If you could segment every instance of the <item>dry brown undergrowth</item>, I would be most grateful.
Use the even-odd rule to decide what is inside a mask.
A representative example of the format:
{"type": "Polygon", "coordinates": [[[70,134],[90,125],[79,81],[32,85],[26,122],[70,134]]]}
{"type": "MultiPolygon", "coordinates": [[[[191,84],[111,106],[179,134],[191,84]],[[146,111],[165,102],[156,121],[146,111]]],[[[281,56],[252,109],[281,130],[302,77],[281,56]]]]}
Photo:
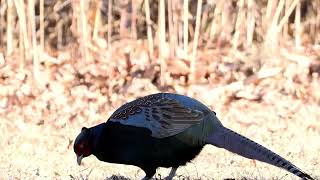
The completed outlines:
{"type": "MultiPolygon", "coordinates": [[[[11,60],[2,67],[1,76],[1,132],[0,142],[2,149],[0,166],[1,172],[0,177],[24,179],[57,179],[104,179],[108,177],[112,178],[124,176],[133,179],[137,179],[143,176],[143,172],[133,167],[102,163],[94,158],[87,158],[84,162],[84,166],[77,167],[72,147],[74,138],[82,126],[90,126],[105,121],[115,108],[136,97],[160,91],[156,64],[153,69],[134,63],[128,64],[124,63],[117,66],[107,66],[103,69],[105,62],[101,61],[92,62],[85,65],[76,62],[71,59],[62,60],[58,63],[52,64],[49,68],[42,71],[45,84],[37,84],[31,77],[31,72],[26,65],[26,70],[22,71],[11,60]],[[108,78],[111,72],[113,78],[108,78]]],[[[271,67],[264,67],[254,73],[256,65],[249,65],[238,62],[229,62],[230,57],[224,56],[217,61],[210,62],[205,59],[210,52],[206,52],[199,64],[207,64],[202,68],[215,69],[205,81],[212,83],[207,83],[187,85],[183,75],[172,74],[171,83],[165,89],[169,91],[190,95],[204,102],[216,111],[224,124],[276,151],[313,175],[319,175],[319,170],[320,145],[318,140],[320,136],[319,112],[319,79],[316,71],[311,75],[309,66],[301,66],[294,62],[288,61],[283,66],[271,67]]],[[[232,155],[225,151],[210,147],[206,147],[199,157],[187,166],[180,169],[177,174],[183,178],[198,179],[235,177],[241,179],[241,177],[262,179],[279,178],[286,176],[285,172],[261,163],[251,161],[232,155]]],[[[168,170],[160,169],[159,173],[164,177],[168,170]]],[[[292,177],[288,175],[285,179],[292,177]]],[[[137,57],[132,56],[133,60],[137,57]]]]}
{"type": "MultiPolygon", "coordinates": [[[[71,1],[51,0],[7,1],[1,0],[0,8],[0,179],[138,179],[144,176],[143,172],[135,167],[103,163],[94,158],[86,158],[82,167],[77,166],[75,156],[72,149],[73,141],[82,126],[90,126],[106,121],[110,114],[123,103],[141,96],[160,91],[176,92],[197,98],[215,110],[225,125],[263,144],[287,158],[320,180],[320,107],[320,50],[319,46],[320,34],[320,6],[318,0],[297,0],[287,1],[283,0],[243,1],[225,0],[211,1],[157,1],[140,0],[124,1],[71,1]]],[[[225,178],[248,179],[290,179],[294,177],[274,167],[239,157],[213,147],[206,147],[202,153],[191,163],[177,171],[177,179],[221,179],[225,178]]],[[[156,178],[164,177],[169,170],[160,168],[156,178]]]]}

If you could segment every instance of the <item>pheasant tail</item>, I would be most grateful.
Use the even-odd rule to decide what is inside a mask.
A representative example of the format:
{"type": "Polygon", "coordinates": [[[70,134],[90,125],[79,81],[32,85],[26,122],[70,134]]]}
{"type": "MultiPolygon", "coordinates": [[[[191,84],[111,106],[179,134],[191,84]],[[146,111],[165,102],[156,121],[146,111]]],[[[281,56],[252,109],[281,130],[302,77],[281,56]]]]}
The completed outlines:
{"type": "Polygon", "coordinates": [[[307,180],[313,180],[313,178],[309,175],[304,172],[296,166],[282,157],[268,149],[257,143],[225,127],[221,126],[221,127],[216,129],[213,133],[209,135],[206,141],[208,143],[227,150],[242,156],[250,159],[254,159],[276,166],[284,169],[297,176],[307,180]]]}

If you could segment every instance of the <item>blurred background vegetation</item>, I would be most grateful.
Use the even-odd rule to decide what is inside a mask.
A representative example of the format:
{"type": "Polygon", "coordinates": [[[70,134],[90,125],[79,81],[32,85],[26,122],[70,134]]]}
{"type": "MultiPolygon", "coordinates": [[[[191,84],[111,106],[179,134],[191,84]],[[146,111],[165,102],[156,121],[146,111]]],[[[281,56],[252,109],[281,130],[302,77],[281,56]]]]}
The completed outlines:
{"type": "MultiPolygon", "coordinates": [[[[266,89],[262,80],[267,79],[267,86],[293,96],[306,99],[311,98],[319,100],[320,95],[310,89],[310,84],[314,87],[318,87],[320,67],[320,0],[263,0],[259,1],[247,0],[176,1],[130,0],[115,1],[109,0],[45,0],[1,0],[0,17],[0,86],[1,107],[21,107],[30,105],[30,100],[40,100],[41,95],[51,92],[57,96],[63,93],[64,100],[52,99],[62,105],[69,102],[68,96],[77,88],[86,95],[86,90],[102,96],[98,108],[104,108],[106,104],[116,102],[119,94],[136,94],[138,88],[144,88],[147,95],[151,91],[173,91],[182,93],[191,86],[200,84],[210,89],[223,86],[224,90],[230,90],[228,97],[240,96],[245,98],[258,99],[264,94],[260,91],[255,95],[250,95],[255,90],[245,93],[237,93],[250,85],[261,85],[266,89]],[[128,91],[128,87],[136,84],[134,90],[128,91]]],[[[40,109],[39,114],[50,113],[52,109],[49,94],[42,104],[49,107],[40,109]]]]}
{"type": "MultiPolygon", "coordinates": [[[[0,0],[0,110],[1,124],[0,145],[7,145],[15,131],[25,132],[19,127],[23,124],[61,128],[67,138],[56,142],[68,142],[67,147],[69,153],[76,129],[84,125],[91,125],[104,121],[112,111],[123,103],[136,97],[159,91],[175,92],[189,95],[200,99],[219,112],[226,115],[229,111],[228,105],[233,102],[260,103],[271,103],[277,113],[282,104],[310,103],[315,112],[319,112],[320,98],[320,0],[176,0],[119,0],[0,0]]],[[[304,128],[320,135],[320,127],[317,114],[313,113],[314,117],[304,128]]],[[[12,149],[8,149],[4,153],[4,162],[12,162],[11,157],[5,154],[12,154],[12,149]]],[[[252,122],[241,121],[240,125],[247,128],[252,122]]],[[[256,104],[262,111],[265,105],[256,104]]],[[[310,156],[319,154],[308,151],[310,156]]],[[[310,115],[309,110],[300,113],[310,115]]],[[[55,149],[48,146],[48,151],[55,149]]],[[[241,117],[235,114],[234,119],[241,117]]],[[[13,142],[12,148],[18,145],[13,142]]],[[[238,109],[249,107],[253,104],[238,109]]]]}
{"type": "MultiPolygon", "coordinates": [[[[32,68],[32,74],[35,80],[44,84],[41,73],[44,69],[64,64],[71,60],[79,62],[86,65],[96,61],[105,61],[108,66],[114,64],[125,64],[129,67],[135,53],[142,55],[139,70],[154,65],[159,65],[161,72],[160,81],[162,85],[169,84],[172,74],[186,75],[185,83],[208,82],[208,77],[214,70],[203,71],[201,64],[219,60],[219,55],[232,57],[233,61],[240,59],[245,63],[250,63],[260,57],[266,58],[283,56],[289,60],[300,61],[305,60],[294,54],[305,54],[312,50],[317,51],[319,47],[320,37],[320,0],[263,0],[259,1],[247,0],[233,1],[235,0],[181,1],[126,0],[118,1],[106,0],[102,1],[92,0],[68,0],[64,1],[54,0],[32,0],[28,1],[18,0],[1,0],[0,19],[0,48],[2,65],[14,61],[18,65],[20,70],[32,68]],[[257,57],[242,58],[250,54],[257,57]],[[201,56],[206,56],[206,61],[202,60],[201,56]],[[209,56],[205,53],[213,54],[209,56]]],[[[280,60],[271,60],[267,63],[281,64],[280,60]]]]}

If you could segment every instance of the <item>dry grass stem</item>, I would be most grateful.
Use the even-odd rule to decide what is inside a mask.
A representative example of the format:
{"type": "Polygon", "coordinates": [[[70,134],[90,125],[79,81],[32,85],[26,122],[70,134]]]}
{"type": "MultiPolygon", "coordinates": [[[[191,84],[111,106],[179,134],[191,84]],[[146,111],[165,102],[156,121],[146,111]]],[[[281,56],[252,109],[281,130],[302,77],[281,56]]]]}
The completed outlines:
{"type": "Polygon", "coordinates": [[[248,5],[247,22],[247,46],[250,47],[251,47],[253,39],[254,30],[255,26],[255,21],[254,10],[255,12],[254,5],[255,7],[254,3],[256,3],[252,0],[248,0],[248,5]]]}
{"type": "Polygon", "coordinates": [[[28,2],[29,22],[31,29],[32,49],[33,61],[33,75],[38,85],[39,85],[43,84],[42,79],[40,79],[40,68],[38,50],[37,41],[36,30],[35,13],[34,5],[34,0],[29,0],[28,2]]]}
{"type": "Polygon", "coordinates": [[[153,54],[154,45],[153,44],[153,38],[151,26],[152,24],[150,17],[150,11],[149,0],[145,0],[144,2],[145,8],[146,17],[147,33],[148,43],[148,47],[149,53],[151,58],[153,58],[154,55],[153,54]]]}
{"type": "Polygon", "coordinates": [[[212,43],[213,38],[214,40],[214,36],[216,32],[217,27],[215,26],[217,25],[216,22],[217,20],[215,19],[217,10],[217,6],[215,3],[214,7],[214,11],[211,13],[213,13],[213,17],[210,24],[209,39],[206,45],[206,47],[209,47],[212,43]]]}
{"type": "Polygon", "coordinates": [[[203,0],[198,0],[197,6],[196,23],[194,39],[193,44],[192,56],[190,68],[191,79],[191,83],[192,81],[194,82],[196,78],[195,76],[196,68],[196,61],[197,51],[199,40],[200,27],[201,21],[202,2],[202,1],[203,0]]]}
{"type": "Polygon", "coordinates": [[[63,21],[59,21],[57,24],[56,28],[57,34],[57,48],[58,50],[62,50],[63,48],[63,21]]]}
{"type": "Polygon", "coordinates": [[[296,0],[297,2],[295,14],[295,44],[296,48],[300,47],[301,45],[301,34],[302,30],[301,23],[301,4],[300,0],[296,0]]]}
{"type": "Polygon", "coordinates": [[[45,34],[44,29],[45,29],[44,25],[45,27],[44,14],[44,0],[39,0],[39,16],[40,32],[40,50],[43,51],[44,49],[44,44],[45,34]]]}
{"type": "Polygon", "coordinates": [[[12,54],[13,50],[13,26],[12,28],[13,24],[12,20],[13,16],[13,13],[12,8],[13,10],[13,5],[12,0],[8,0],[7,3],[8,8],[7,9],[7,55],[10,56],[12,54]]]}
{"type": "Polygon", "coordinates": [[[165,2],[164,0],[160,0],[159,3],[159,10],[158,8],[159,16],[159,23],[158,27],[159,41],[159,46],[160,54],[159,54],[161,70],[160,69],[161,85],[163,86],[166,84],[165,79],[166,67],[165,56],[166,40],[166,36],[165,31],[166,33],[165,27],[165,2]]]}
{"type": "Polygon", "coordinates": [[[276,6],[277,0],[268,0],[267,3],[267,7],[265,19],[268,21],[271,19],[271,16],[273,12],[272,12],[275,6],[276,6]]]}
{"type": "Polygon", "coordinates": [[[131,0],[132,13],[131,14],[131,38],[136,39],[137,39],[137,22],[136,24],[137,20],[137,0],[131,0]]]}
{"type": "MultiPolygon", "coordinates": [[[[267,35],[265,40],[266,46],[271,46],[272,48],[272,50],[277,50],[277,49],[279,45],[278,27],[278,22],[282,11],[284,6],[284,0],[280,0],[276,7],[275,14],[274,14],[270,24],[267,29],[267,35]]],[[[267,20],[269,16],[267,13],[267,20]]]]}
{"type": "Polygon", "coordinates": [[[188,22],[189,20],[189,2],[188,0],[184,0],[183,3],[183,37],[184,51],[186,58],[188,54],[188,50],[189,34],[188,28],[189,24],[188,22]]]}
{"type": "Polygon", "coordinates": [[[24,69],[25,63],[25,53],[24,38],[23,31],[20,25],[19,30],[19,69],[22,71],[24,69]]]}
{"type": "Polygon", "coordinates": [[[173,15],[172,19],[173,27],[172,26],[173,32],[172,36],[174,47],[175,45],[175,50],[176,52],[178,48],[180,50],[178,38],[179,31],[178,27],[179,29],[179,19],[180,15],[178,14],[177,5],[178,4],[177,1],[172,1],[172,17],[173,15]]]}
{"type": "Polygon", "coordinates": [[[316,23],[315,28],[316,26],[316,33],[314,34],[317,34],[315,38],[315,44],[320,43],[320,1],[316,1],[316,11],[317,13],[315,21],[316,23]]]}
{"type": "MultiPolygon", "coordinates": [[[[184,11],[183,4],[179,3],[178,4],[175,0],[177,15],[178,13],[178,19],[177,21],[179,22],[178,27],[178,42],[179,48],[180,46],[183,50],[185,52],[184,49],[184,33],[185,35],[184,26],[184,15],[182,13],[183,9],[184,11]]],[[[190,28],[191,27],[190,25],[186,28],[190,28]]],[[[185,54],[184,52],[184,55],[182,56],[185,56],[185,54]]]]}
{"type": "Polygon", "coordinates": [[[175,35],[174,37],[174,32],[173,27],[174,29],[173,20],[173,4],[172,0],[168,0],[167,2],[168,6],[168,27],[170,36],[169,37],[169,53],[170,59],[174,57],[175,55],[175,46],[174,41],[175,35]]]}
{"type": "Polygon", "coordinates": [[[80,15],[81,33],[81,43],[80,41],[81,48],[82,58],[84,58],[84,62],[89,61],[88,49],[86,43],[86,42],[90,42],[88,36],[88,31],[87,26],[88,28],[87,19],[85,13],[86,12],[85,7],[85,3],[89,3],[84,0],[80,0],[80,15]]]}
{"type": "Polygon", "coordinates": [[[101,25],[101,2],[98,2],[98,3],[95,14],[94,26],[93,30],[93,34],[92,36],[93,40],[97,41],[100,27],[101,25]]]}
{"type": "Polygon", "coordinates": [[[128,30],[127,26],[129,25],[128,22],[129,20],[128,7],[127,7],[129,3],[126,1],[122,1],[121,3],[122,7],[120,9],[120,24],[119,28],[120,34],[120,38],[124,38],[122,39],[128,38],[128,30]]]}
{"type": "MultiPolygon", "coordinates": [[[[236,21],[235,31],[232,41],[233,49],[237,49],[238,48],[240,35],[242,35],[242,30],[245,18],[244,5],[244,0],[242,0],[238,1],[239,5],[238,4],[239,8],[238,15],[236,21]]],[[[248,24],[249,26],[249,23],[248,24]]]]}
{"type": "Polygon", "coordinates": [[[112,0],[108,0],[108,25],[107,30],[108,28],[107,35],[108,48],[111,49],[112,35],[112,14],[113,2],[112,0]]]}
{"type": "Polygon", "coordinates": [[[292,13],[295,8],[298,9],[296,8],[301,9],[299,8],[298,7],[300,0],[294,0],[291,4],[288,9],[286,9],[284,17],[282,17],[281,22],[280,20],[279,24],[277,28],[279,33],[281,31],[283,27],[288,21],[289,17],[292,13]]]}
{"type": "Polygon", "coordinates": [[[271,28],[274,29],[276,29],[271,31],[276,32],[278,32],[274,30],[278,29],[276,27],[278,24],[280,17],[282,10],[283,12],[284,4],[285,0],[280,0],[278,4],[274,15],[272,21],[271,28]]]}
{"type": "Polygon", "coordinates": [[[27,27],[25,11],[24,4],[22,1],[23,0],[14,0],[15,5],[17,12],[19,21],[19,29],[21,29],[22,35],[21,33],[23,40],[23,44],[25,56],[28,57],[29,55],[29,46],[30,48],[27,32],[27,27]]]}
{"type": "MultiPolygon", "coordinates": [[[[282,37],[283,35],[282,40],[283,42],[284,40],[284,42],[288,40],[289,36],[288,32],[289,28],[289,21],[286,21],[286,23],[284,23],[284,26],[282,32],[282,37]]],[[[291,0],[287,0],[286,2],[285,0],[285,15],[288,14],[288,11],[292,1],[291,0]]]]}

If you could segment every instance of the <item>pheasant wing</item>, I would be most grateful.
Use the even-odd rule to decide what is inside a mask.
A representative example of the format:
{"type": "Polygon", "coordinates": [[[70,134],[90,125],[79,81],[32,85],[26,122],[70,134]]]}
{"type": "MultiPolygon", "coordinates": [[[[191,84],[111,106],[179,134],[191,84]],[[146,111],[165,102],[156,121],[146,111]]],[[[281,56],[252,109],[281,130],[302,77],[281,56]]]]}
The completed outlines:
{"type": "Polygon", "coordinates": [[[152,136],[158,138],[163,138],[175,135],[183,131],[189,127],[202,121],[203,117],[203,113],[200,111],[186,107],[182,103],[175,99],[167,97],[161,96],[161,94],[154,94],[156,95],[147,96],[128,103],[119,108],[110,118],[111,121],[120,122],[121,124],[130,125],[138,127],[142,127],[147,128],[152,132],[152,136]]]}

